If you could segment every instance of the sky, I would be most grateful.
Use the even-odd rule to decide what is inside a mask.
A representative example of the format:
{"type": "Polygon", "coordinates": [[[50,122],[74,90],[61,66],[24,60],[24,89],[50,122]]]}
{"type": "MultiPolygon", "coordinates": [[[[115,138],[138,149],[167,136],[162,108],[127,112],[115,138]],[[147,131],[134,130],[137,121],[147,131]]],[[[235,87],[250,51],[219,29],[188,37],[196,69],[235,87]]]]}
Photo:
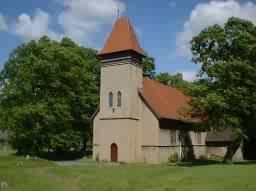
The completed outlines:
{"type": "Polygon", "coordinates": [[[37,40],[42,36],[46,35],[55,40],[59,40],[65,36],[69,37],[82,46],[98,49],[102,48],[107,37],[116,19],[118,14],[128,16],[135,29],[141,45],[147,53],[149,55],[155,58],[156,68],[157,72],[167,72],[174,74],[179,72],[183,74],[184,79],[191,81],[195,79],[200,66],[191,62],[190,40],[202,30],[210,25],[217,24],[223,25],[229,17],[234,16],[249,20],[256,24],[256,0],[154,0],[36,0],[2,0],[0,3],[0,69],[3,68],[5,62],[8,58],[11,51],[19,45],[32,39],[37,40]]]}

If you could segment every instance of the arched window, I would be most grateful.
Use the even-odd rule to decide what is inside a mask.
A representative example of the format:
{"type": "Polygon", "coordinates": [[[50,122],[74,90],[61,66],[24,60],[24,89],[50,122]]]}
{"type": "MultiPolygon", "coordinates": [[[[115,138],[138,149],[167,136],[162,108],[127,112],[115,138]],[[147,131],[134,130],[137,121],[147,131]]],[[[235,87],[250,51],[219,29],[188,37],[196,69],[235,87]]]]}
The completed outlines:
{"type": "Polygon", "coordinates": [[[113,93],[111,91],[109,94],[109,107],[113,107],[113,93]]]}
{"type": "Polygon", "coordinates": [[[119,90],[117,96],[117,106],[120,107],[122,106],[122,94],[119,90]]]}

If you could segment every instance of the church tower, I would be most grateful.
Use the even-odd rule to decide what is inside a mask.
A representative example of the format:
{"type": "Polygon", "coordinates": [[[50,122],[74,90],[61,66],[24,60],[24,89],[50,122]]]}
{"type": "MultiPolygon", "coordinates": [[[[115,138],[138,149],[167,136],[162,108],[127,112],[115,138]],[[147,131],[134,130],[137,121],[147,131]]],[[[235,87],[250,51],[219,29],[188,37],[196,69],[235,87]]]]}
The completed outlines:
{"type": "Polygon", "coordinates": [[[117,19],[103,49],[99,52],[99,57],[101,61],[101,76],[100,99],[100,108],[94,120],[94,138],[93,142],[94,150],[93,149],[95,159],[110,161],[123,161],[128,162],[137,161],[140,150],[140,146],[138,141],[141,105],[141,101],[138,93],[143,85],[142,60],[144,56],[144,51],[140,46],[134,30],[128,18],[123,16],[117,19]]]}
{"type": "Polygon", "coordinates": [[[104,118],[113,118],[138,119],[139,117],[138,91],[142,86],[143,81],[142,72],[142,66],[141,64],[144,52],[140,46],[133,28],[129,21],[128,17],[121,17],[117,19],[117,20],[109,37],[108,38],[104,47],[101,51],[99,55],[102,63],[101,70],[101,89],[100,102],[101,116],[104,118]]]}

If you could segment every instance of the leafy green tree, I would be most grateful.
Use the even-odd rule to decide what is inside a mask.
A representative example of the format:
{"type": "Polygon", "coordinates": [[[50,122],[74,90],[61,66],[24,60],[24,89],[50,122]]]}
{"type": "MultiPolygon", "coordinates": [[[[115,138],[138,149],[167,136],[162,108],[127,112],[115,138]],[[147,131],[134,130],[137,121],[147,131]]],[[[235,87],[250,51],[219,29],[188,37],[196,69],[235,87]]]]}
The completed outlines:
{"type": "Polygon", "coordinates": [[[44,37],[37,41],[32,41],[22,45],[15,49],[11,54],[0,75],[0,87],[1,91],[0,98],[0,116],[1,126],[11,131],[10,140],[13,147],[16,148],[19,154],[38,154],[45,152],[64,153],[70,151],[74,151],[78,152],[84,149],[87,141],[91,135],[90,124],[90,118],[98,104],[99,100],[99,62],[96,55],[98,53],[94,50],[80,47],[66,37],[60,42],[52,41],[48,37],[44,37]]]}
{"type": "Polygon", "coordinates": [[[190,89],[193,84],[194,83],[183,80],[183,75],[180,73],[179,73],[172,75],[168,73],[164,72],[166,73],[161,73],[157,75],[156,74],[156,79],[160,81],[162,83],[169,86],[174,87],[184,92],[184,93],[188,93],[190,89]]]}
{"type": "Polygon", "coordinates": [[[180,73],[173,75],[170,74],[166,72],[162,73],[161,73],[156,76],[156,79],[160,81],[162,83],[169,86],[175,86],[181,82],[182,80],[183,82],[183,77],[181,73],[180,73]]]}
{"type": "Polygon", "coordinates": [[[236,150],[244,138],[252,139],[256,140],[255,126],[256,120],[256,45],[256,26],[249,21],[233,17],[228,20],[224,27],[217,25],[212,26],[204,30],[198,35],[193,38],[192,45],[193,61],[197,64],[201,64],[201,69],[200,74],[202,79],[194,89],[193,92],[194,99],[191,103],[193,107],[194,114],[202,117],[207,127],[219,129],[226,128],[232,128],[236,135],[236,141],[230,145],[227,153],[225,159],[231,159],[236,150]]]}
{"type": "Polygon", "coordinates": [[[193,83],[183,80],[183,75],[180,73],[178,73],[174,75],[172,75],[166,72],[157,74],[155,70],[155,60],[154,58],[147,55],[146,55],[142,62],[143,70],[143,77],[151,79],[155,79],[160,81],[162,83],[169,86],[175,87],[187,93],[189,92],[191,87],[193,84],[193,83]]]}
{"type": "Polygon", "coordinates": [[[143,70],[143,76],[147,78],[154,79],[155,77],[156,72],[155,71],[155,62],[154,58],[147,55],[146,55],[143,60],[142,64],[143,70]]]}

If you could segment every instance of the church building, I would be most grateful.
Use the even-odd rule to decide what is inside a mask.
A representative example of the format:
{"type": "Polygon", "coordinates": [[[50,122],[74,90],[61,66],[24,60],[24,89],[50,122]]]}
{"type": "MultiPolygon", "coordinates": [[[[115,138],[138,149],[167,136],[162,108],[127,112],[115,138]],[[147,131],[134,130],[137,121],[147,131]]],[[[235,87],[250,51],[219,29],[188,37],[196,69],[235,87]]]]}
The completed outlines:
{"type": "Polygon", "coordinates": [[[143,78],[142,64],[142,60],[144,56],[144,51],[141,47],[131,24],[127,17],[119,17],[115,23],[112,31],[108,38],[104,47],[99,54],[101,62],[101,77],[100,100],[100,106],[93,118],[93,156],[95,160],[105,161],[137,163],[136,162],[156,163],[167,162],[170,155],[176,153],[180,156],[187,156],[192,155],[196,157],[213,154],[223,156],[226,151],[226,144],[232,140],[229,135],[222,137],[217,135],[207,134],[207,132],[194,132],[191,127],[195,121],[187,117],[182,114],[188,105],[189,98],[180,91],[172,87],[166,86],[155,80],[143,78]]]}

